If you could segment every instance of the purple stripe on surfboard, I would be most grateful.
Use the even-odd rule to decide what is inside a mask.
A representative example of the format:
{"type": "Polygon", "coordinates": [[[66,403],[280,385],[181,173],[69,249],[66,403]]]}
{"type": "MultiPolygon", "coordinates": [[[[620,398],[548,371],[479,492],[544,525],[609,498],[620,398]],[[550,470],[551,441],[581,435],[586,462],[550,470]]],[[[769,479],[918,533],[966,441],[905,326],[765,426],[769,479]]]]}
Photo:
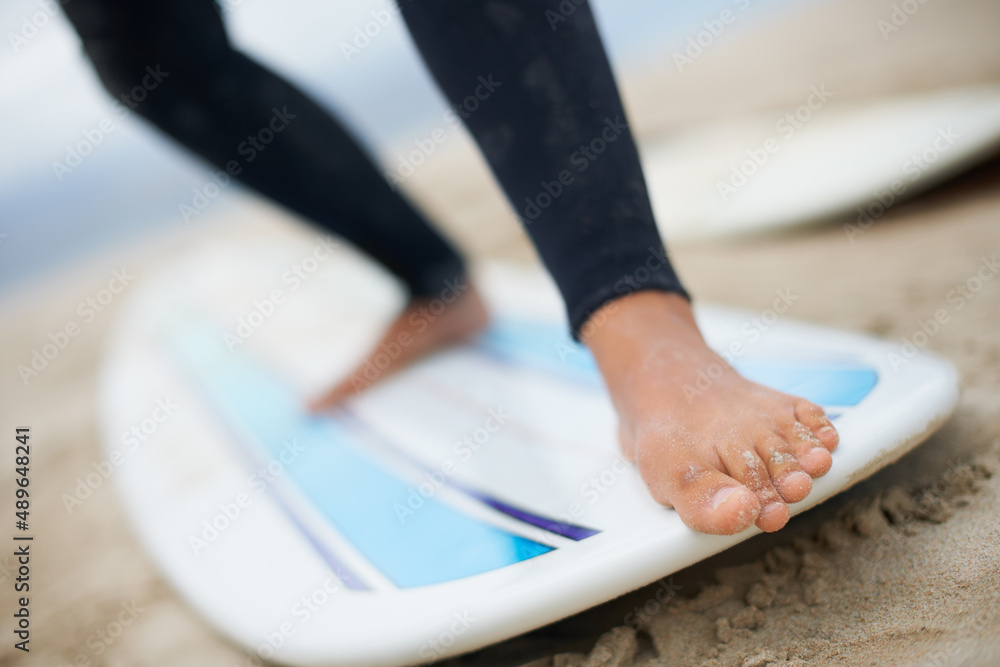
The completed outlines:
{"type": "MultiPolygon", "coordinates": [[[[445,484],[512,518],[554,534],[578,541],[597,534],[602,531],[561,521],[525,510],[504,502],[461,483],[446,479],[445,484]]],[[[336,414],[347,424],[376,439],[385,447],[412,466],[429,474],[432,470],[414,457],[403,451],[365,423],[358,415],[348,408],[342,406],[336,410],[336,414]]]]}
{"type": "MultiPolygon", "coordinates": [[[[349,590],[371,590],[371,588],[362,581],[337,558],[298,518],[284,500],[278,497],[278,503],[293,522],[327,563],[335,575],[349,590]]],[[[275,491],[275,496],[280,495],[275,491]]]]}
{"type": "Polygon", "coordinates": [[[453,484],[458,488],[487,505],[513,518],[555,534],[577,541],[599,534],[599,530],[589,528],[556,520],[540,515],[529,512],[467,488],[462,485],[453,484]]]}

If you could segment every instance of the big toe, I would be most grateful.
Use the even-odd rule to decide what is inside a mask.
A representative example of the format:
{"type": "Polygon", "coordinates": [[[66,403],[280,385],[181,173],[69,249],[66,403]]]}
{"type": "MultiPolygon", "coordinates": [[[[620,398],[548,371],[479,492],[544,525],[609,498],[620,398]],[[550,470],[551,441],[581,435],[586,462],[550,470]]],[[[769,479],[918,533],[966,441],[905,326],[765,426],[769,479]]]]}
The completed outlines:
{"type": "Polygon", "coordinates": [[[725,535],[739,533],[755,523],[761,508],[757,495],[732,478],[724,474],[711,465],[695,461],[671,465],[672,471],[647,483],[656,501],[674,507],[686,525],[700,532],[725,535]]]}

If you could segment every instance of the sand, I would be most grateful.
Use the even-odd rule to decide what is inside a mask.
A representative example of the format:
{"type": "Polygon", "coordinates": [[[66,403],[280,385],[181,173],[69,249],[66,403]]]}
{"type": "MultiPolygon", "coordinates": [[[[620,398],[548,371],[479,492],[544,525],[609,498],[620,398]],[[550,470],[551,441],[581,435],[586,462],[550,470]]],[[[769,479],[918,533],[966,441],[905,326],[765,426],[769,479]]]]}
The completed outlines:
{"type": "MultiPolygon", "coordinates": [[[[452,665],[612,666],[641,665],[1000,665],[1000,484],[1000,339],[999,281],[990,281],[927,344],[961,369],[962,397],[954,418],[917,450],[845,493],[796,518],[778,534],[758,537],[648,587],[548,627],[454,661],[452,665]]],[[[247,236],[281,238],[304,233],[284,213],[247,196],[214,211],[215,219],[138,247],[117,248],[4,300],[0,307],[0,429],[31,425],[34,449],[32,652],[27,656],[12,649],[9,634],[0,645],[0,665],[243,665],[246,656],[213,632],[173,593],[127,528],[121,504],[108,482],[70,514],[60,499],[101,460],[95,388],[102,352],[120,297],[85,323],[76,306],[107,284],[116,269],[140,277],[208,238],[238,242],[247,236]],[[81,324],[81,333],[26,387],[14,369],[71,320],[81,324]],[[130,619],[119,636],[114,623],[130,619]]],[[[892,11],[892,2],[850,0],[811,4],[753,32],[738,25],[690,68],[679,74],[668,59],[623,81],[634,124],[648,136],[690,119],[795,105],[802,90],[824,82],[846,100],[1000,79],[1000,5],[989,0],[928,1],[895,33],[883,40],[875,22],[892,11]]],[[[793,317],[901,339],[946,303],[946,294],[1000,248],[1000,160],[907,204],[895,207],[852,244],[838,222],[789,235],[744,242],[674,248],[674,258],[691,291],[701,299],[755,309],[767,306],[777,289],[793,286],[800,295],[793,317]]],[[[459,137],[412,178],[413,194],[472,254],[533,262],[533,255],[467,140],[459,137]]],[[[1,616],[9,619],[12,560],[0,555],[1,616]]],[[[10,498],[11,467],[3,465],[0,494],[10,498]]]]}

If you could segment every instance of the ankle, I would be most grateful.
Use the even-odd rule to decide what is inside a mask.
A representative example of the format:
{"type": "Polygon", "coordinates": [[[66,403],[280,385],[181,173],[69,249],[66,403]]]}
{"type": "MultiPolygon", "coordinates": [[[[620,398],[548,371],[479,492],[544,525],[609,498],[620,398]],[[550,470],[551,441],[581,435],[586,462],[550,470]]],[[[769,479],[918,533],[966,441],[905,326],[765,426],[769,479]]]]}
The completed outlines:
{"type": "Polygon", "coordinates": [[[676,344],[692,343],[704,346],[704,342],[695,322],[690,302],[679,294],[657,291],[643,291],[624,296],[606,304],[592,315],[582,330],[581,341],[589,347],[596,357],[609,356],[620,357],[638,354],[643,355],[652,347],[659,346],[666,340],[676,344]]]}
{"type": "Polygon", "coordinates": [[[676,364],[704,363],[704,354],[712,354],[708,349],[696,325],[689,302],[682,296],[672,293],[653,291],[643,291],[622,297],[605,305],[590,318],[581,338],[591,350],[616,406],[622,410],[634,397],[636,375],[648,369],[651,362],[664,373],[671,373],[676,364]]]}

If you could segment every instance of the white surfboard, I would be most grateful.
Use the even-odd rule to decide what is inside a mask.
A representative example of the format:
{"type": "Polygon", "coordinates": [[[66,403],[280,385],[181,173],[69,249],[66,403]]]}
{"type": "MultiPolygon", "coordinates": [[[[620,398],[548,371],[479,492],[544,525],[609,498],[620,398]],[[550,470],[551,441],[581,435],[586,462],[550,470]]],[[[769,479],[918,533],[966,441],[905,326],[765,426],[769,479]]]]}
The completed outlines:
{"type": "MultiPolygon", "coordinates": [[[[497,319],[477,341],[439,354],[378,384],[330,417],[309,416],[302,404],[352,366],[400,304],[400,292],[355,255],[317,243],[204,248],[136,288],[120,314],[103,369],[101,403],[108,460],[134,528],[173,586],[206,619],[245,650],[248,664],[258,657],[294,665],[408,665],[457,654],[517,635],[621,595],[749,538],[756,528],[733,536],[709,536],[687,529],[673,511],[651,501],[635,469],[618,456],[614,414],[588,352],[568,339],[554,287],[539,273],[497,264],[480,269],[480,282],[497,319]]],[[[824,404],[842,436],[832,469],[792,511],[801,512],[876,471],[922,441],[950,415],[958,396],[954,367],[927,353],[902,350],[876,339],[793,321],[773,310],[755,313],[705,306],[696,314],[710,342],[751,378],[824,404]]]]}
{"type": "Polygon", "coordinates": [[[840,103],[835,92],[820,86],[803,93],[803,106],[783,111],[680,127],[664,139],[642,145],[643,165],[658,222],[668,242],[755,234],[814,223],[837,216],[866,223],[881,218],[887,208],[973,166],[1000,151],[1000,85],[948,89],[863,103],[840,103]]]}

